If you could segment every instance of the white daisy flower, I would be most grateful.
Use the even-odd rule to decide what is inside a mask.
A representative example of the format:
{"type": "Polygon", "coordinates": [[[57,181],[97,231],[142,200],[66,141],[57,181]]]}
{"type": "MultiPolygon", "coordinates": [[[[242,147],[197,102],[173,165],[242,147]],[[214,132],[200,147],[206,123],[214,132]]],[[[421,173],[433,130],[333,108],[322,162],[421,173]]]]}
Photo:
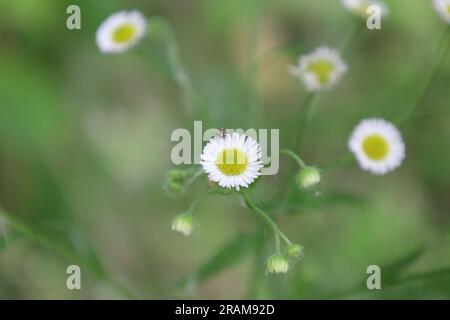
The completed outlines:
{"type": "Polygon", "coordinates": [[[120,53],[136,45],[146,33],[147,27],[147,19],[138,11],[121,11],[110,16],[98,27],[96,34],[96,43],[102,53],[120,53]]]}
{"type": "Polygon", "coordinates": [[[349,11],[356,15],[363,17],[367,17],[369,15],[367,11],[368,7],[373,5],[377,6],[380,10],[381,14],[381,16],[386,16],[389,12],[387,7],[383,2],[374,0],[342,0],[342,2],[345,8],[349,11]]]}
{"type": "Polygon", "coordinates": [[[445,22],[450,23],[450,0],[433,0],[433,5],[435,9],[438,13],[445,21],[445,22]]]}
{"type": "Polygon", "coordinates": [[[348,142],[348,147],[356,157],[361,169],[369,171],[377,175],[382,175],[399,167],[405,157],[405,146],[401,134],[393,124],[382,119],[373,118],[362,120],[355,128],[348,142]]]}
{"type": "Polygon", "coordinates": [[[253,138],[235,133],[222,136],[216,136],[209,141],[204,148],[201,157],[201,164],[204,170],[209,176],[209,180],[217,182],[221,187],[234,188],[239,191],[239,187],[248,187],[260,174],[260,170],[263,166],[261,160],[261,149],[259,145],[253,138]]]}
{"type": "Polygon", "coordinates": [[[330,88],[337,83],[346,72],[347,70],[347,66],[341,58],[339,53],[337,50],[326,47],[321,47],[307,55],[300,56],[299,61],[297,66],[289,66],[288,71],[295,77],[300,78],[308,90],[313,91],[330,88]]]}

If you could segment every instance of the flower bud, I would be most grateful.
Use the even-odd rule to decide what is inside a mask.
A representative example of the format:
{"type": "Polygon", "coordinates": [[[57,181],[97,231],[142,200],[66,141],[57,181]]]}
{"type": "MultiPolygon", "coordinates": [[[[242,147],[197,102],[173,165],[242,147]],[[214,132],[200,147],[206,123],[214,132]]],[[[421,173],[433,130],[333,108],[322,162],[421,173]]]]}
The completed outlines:
{"type": "Polygon", "coordinates": [[[300,171],[297,175],[297,181],[300,187],[306,189],[310,188],[318,184],[321,180],[320,173],[318,169],[314,167],[307,167],[300,170],[300,171]]]}
{"type": "Polygon", "coordinates": [[[283,256],[279,254],[271,255],[268,259],[267,265],[267,269],[269,273],[287,273],[289,266],[288,262],[283,256]]]}
{"type": "Polygon", "coordinates": [[[178,182],[172,181],[173,182],[168,183],[166,187],[166,189],[170,195],[177,195],[181,194],[183,190],[183,186],[182,184],[178,182]]]}
{"type": "Polygon", "coordinates": [[[286,248],[285,252],[288,257],[294,258],[298,258],[302,256],[303,254],[303,247],[299,245],[295,244],[291,244],[286,248]]]}
{"type": "Polygon", "coordinates": [[[168,177],[172,180],[178,181],[182,181],[186,176],[186,172],[182,170],[175,169],[171,169],[168,173],[168,177]]]}
{"type": "Polygon", "coordinates": [[[184,189],[184,185],[188,172],[187,174],[186,170],[171,169],[167,174],[166,176],[166,180],[164,184],[164,189],[170,197],[174,198],[174,197],[178,196],[183,193],[184,189]]]}
{"type": "Polygon", "coordinates": [[[187,213],[184,213],[179,215],[174,219],[171,230],[179,232],[187,236],[188,236],[192,233],[193,227],[193,220],[192,215],[187,213]]]}

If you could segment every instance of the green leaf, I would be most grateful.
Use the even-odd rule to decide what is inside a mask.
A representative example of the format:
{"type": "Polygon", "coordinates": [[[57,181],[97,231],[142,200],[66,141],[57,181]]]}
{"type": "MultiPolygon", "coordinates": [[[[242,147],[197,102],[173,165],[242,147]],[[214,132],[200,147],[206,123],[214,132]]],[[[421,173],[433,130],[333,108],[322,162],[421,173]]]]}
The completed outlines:
{"type": "MultiPolygon", "coordinates": [[[[383,289],[415,279],[417,277],[421,278],[423,274],[419,274],[401,278],[405,271],[410,267],[426,252],[427,246],[425,245],[421,245],[393,262],[384,266],[380,266],[382,277],[382,283],[383,289]]],[[[367,293],[366,282],[367,278],[363,278],[357,287],[345,290],[321,297],[327,299],[339,299],[361,294],[363,293],[367,293]]],[[[450,271],[449,269],[444,269],[445,274],[450,271]]],[[[430,273],[434,276],[437,276],[433,273],[430,273]]],[[[437,274],[441,276],[441,273],[437,274]]]]}
{"type": "Polygon", "coordinates": [[[426,252],[427,246],[421,245],[396,261],[390,264],[381,267],[382,272],[383,276],[383,282],[387,285],[395,281],[411,266],[426,252]]]}
{"type": "Polygon", "coordinates": [[[30,225],[27,224],[17,217],[16,216],[5,211],[0,208],[0,214],[8,223],[9,227],[18,233],[56,253],[66,258],[71,262],[87,269],[95,275],[101,280],[105,281],[124,296],[131,299],[135,299],[135,296],[126,288],[109,275],[103,268],[97,256],[92,248],[84,241],[78,242],[76,247],[69,236],[70,232],[60,232],[45,230],[39,230],[30,225]]]}
{"type": "Polygon", "coordinates": [[[247,255],[263,244],[262,236],[259,232],[258,234],[246,235],[239,235],[224,246],[212,257],[202,265],[194,273],[187,277],[180,280],[177,284],[176,288],[184,288],[189,286],[189,285],[202,283],[223,270],[228,268],[240,261],[247,255]]]}

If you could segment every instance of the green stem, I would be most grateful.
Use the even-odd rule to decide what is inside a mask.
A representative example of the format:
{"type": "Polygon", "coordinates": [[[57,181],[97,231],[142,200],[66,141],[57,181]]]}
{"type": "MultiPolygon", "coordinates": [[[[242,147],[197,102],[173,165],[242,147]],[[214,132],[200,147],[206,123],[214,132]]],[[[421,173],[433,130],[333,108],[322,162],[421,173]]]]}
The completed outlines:
{"type": "Polygon", "coordinates": [[[361,31],[365,28],[362,24],[362,20],[358,18],[354,18],[353,25],[350,30],[347,37],[344,41],[340,48],[341,55],[345,55],[348,51],[355,40],[361,31]]]}
{"type": "Polygon", "coordinates": [[[74,251],[69,249],[50,239],[46,236],[33,230],[32,228],[22,222],[13,215],[0,208],[0,215],[5,218],[11,228],[35,242],[64,257],[73,263],[86,268],[98,278],[106,282],[118,292],[128,299],[135,299],[136,297],[126,288],[116,280],[104,272],[100,272],[95,268],[94,268],[82,258],[74,251]]]}
{"type": "Polygon", "coordinates": [[[279,151],[280,154],[284,154],[289,156],[296,161],[298,165],[299,165],[301,169],[305,168],[306,166],[305,162],[301,159],[299,155],[298,155],[292,151],[287,149],[284,149],[279,151]]]}
{"type": "Polygon", "coordinates": [[[225,192],[221,189],[214,189],[212,190],[211,190],[199,195],[195,198],[194,199],[186,210],[185,213],[190,214],[192,214],[195,209],[200,202],[205,198],[211,195],[219,194],[224,195],[228,193],[226,192],[225,192]]]}
{"type": "Polygon", "coordinates": [[[421,90],[415,103],[412,104],[411,107],[406,110],[397,122],[399,126],[403,126],[411,117],[423,104],[439,72],[439,70],[444,61],[449,49],[450,39],[450,26],[447,26],[440,40],[436,57],[429,76],[425,84],[421,90]]]}
{"type": "Polygon", "coordinates": [[[164,18],[158,17],[152,18],[152,24],[154,25],[154,29],[159,29],[163,37],[167,52],[167,57],[173,80],[177,83],[183,93],[186,110],[187,114],[192,115],[197,112],[202,116],[206,116],[206,107],[200,96],[195,89],[191,79],[184,67],[180,57],[179,50],[175,36],[170,24],[164,18]]]}
{"type": "Polygon", "coordinates": [[[317,97],[317,93],[313,92],[314,93],[308,93],[304,99],[301,107],[296,118],[296,124],[298,123],[297,135],[294,135],[294,139],[293,150],[297,151],[301,148],[306,130],[307,126],[312,119],[313,103],[317,97]]]}
{"type": "Polygon", "coordinates": [[[248,13],[255,15],[251,17],[250,36],[250,41],[249,58],[248,56],[249,64],[249,71],[248,81],[247,88],[248,86],[249,120],[250,126],[253,127],[259,122],[259,99],[257,89],[257,84],[259,68],[258,46],[259,44],[259,21],[257,13],[248,13]]]}
{"type": "Polygon", "coordinates": [[[188,179],[184,186],[185,188],[190,185],[199,177],[204,173],[204,170],[202,169],[200,169],[194,173],[190,179],[188,179]]]}
{"type": "Polygon", "coordinates": [[[240,193],[244,201],[248,207],[260,215],[267,223],[272,229],[273,230],[275,235],[276,247],[277,253],[281,252],[280,240],[280,236],[287,245],[291,245],[291,242],[283,233],[279,228],[278,226],[270,216],[253,202],[248,195],[249,194],[244,193],[240,193]]]}

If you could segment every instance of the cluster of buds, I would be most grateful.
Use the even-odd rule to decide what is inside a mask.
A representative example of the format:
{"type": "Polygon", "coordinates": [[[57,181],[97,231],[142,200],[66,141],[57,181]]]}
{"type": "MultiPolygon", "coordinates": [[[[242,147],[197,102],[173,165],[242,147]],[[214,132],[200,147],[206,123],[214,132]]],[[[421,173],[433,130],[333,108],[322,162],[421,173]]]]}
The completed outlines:
{"type": "Polygon", "coordinates": [[[172,169],[167,173],[166,182],[165,181],[164,187],[165,191],[172,197],[179,195],[184,191],[184,186],[188,172],[184,170],[172,169]]]}
{"type": "Polygon", "coordinates": [[[289,265],[288,258],[294,259],[303,257],[303,248],[299,245],[295,244],[291,244],[286,247],[284,255],[282,254],[275,254],[269,257],[267,261],[267,271],[270,273],[287,273],[289,269],[289,265]]]}

